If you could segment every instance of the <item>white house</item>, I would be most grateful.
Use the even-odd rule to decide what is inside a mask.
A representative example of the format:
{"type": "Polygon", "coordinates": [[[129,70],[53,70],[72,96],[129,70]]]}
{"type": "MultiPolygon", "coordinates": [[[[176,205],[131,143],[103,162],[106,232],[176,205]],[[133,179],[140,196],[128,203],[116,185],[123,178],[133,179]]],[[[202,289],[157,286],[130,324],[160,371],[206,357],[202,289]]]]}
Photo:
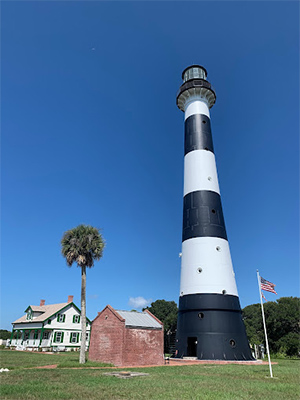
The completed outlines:
{"type": "MultiPolygon", "coordinates": [[[[81,343],[81,311],[73,302],[73,296],[68,296],[68,302],[64,303],[45,305],[45,300],[41,300],[39,306],[35,306],[31,305],[26,308],[25,312],[26,314],[12,323],[13,328],[9,346],[18,350],[40,350],[44,351],[71,350],[79,350],[81,343]]],[[[91,321],[87,318],[86,348],[88,349],[90,338],[91,321]]]]}

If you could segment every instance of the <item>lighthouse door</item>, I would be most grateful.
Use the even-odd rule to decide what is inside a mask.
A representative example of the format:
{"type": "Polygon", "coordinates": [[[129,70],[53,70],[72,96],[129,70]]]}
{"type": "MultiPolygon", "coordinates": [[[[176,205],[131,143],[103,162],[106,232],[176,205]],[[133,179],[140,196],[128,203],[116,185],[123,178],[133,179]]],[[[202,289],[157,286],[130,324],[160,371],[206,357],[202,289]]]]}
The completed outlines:
{"type": "Polygon", "coordinates": [[[197,357],[197,337],[188,337],[187,340],[187,356],[190,357],[197,357]]]}

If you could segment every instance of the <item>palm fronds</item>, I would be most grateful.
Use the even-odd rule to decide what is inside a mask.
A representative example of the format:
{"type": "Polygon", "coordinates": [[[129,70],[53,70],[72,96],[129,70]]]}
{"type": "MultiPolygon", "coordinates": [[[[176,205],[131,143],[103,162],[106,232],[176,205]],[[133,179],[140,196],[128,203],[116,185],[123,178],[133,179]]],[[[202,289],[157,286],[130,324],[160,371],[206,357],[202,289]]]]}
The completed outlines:
{"type": "Polygon", "coordinates": [[[94,264],[94,260],[100,260],[103,254],[103,250],[105,246],[104,240],[99,230],[89,225],[80,225],[72,229],[65,232],[61,241],[62,249],[62,254],[66,259],[67,265],[71,267],[74,262],[80,267],[85,266],[91,268],[94,264]]]}

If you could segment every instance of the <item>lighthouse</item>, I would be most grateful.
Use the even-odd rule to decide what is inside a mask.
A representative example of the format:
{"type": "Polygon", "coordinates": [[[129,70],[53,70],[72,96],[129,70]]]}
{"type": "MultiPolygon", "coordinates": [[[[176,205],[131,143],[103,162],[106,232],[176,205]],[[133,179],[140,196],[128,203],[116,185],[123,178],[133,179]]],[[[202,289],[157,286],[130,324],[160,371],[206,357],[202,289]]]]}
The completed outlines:
{"type": "Polygon", "coordinates": [[[184,112],[185,121],[184,144],[184,185],[181,270],[179,308],[177,325],[176,348],[176,354],[178,358],[191,357],[204,360],[253,360],[247,338],[240,305],[225,225],[220,194],[211,129],[210,110],[216,102],[216,93],[207,79],[207,72],[205,68],[199,65],[192,65],[184,70],[182,74],[183,81],[177,96],[177,107],[184,112]]]}

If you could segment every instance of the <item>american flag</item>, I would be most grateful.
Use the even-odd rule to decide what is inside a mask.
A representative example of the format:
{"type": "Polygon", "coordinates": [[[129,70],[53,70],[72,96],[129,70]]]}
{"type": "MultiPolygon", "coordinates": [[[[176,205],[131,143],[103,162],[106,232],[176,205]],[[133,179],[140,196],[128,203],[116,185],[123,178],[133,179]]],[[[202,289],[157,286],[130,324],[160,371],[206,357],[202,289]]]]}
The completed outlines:
{"type": "Polygon", "coordinates": [[[268,281],[261,277],[260,276],[261,284],[261,290],[262,290],[266,291],[271,292],[277,295],[276,291],[275,290],[275,284],[272,283],[268,281]]]}

